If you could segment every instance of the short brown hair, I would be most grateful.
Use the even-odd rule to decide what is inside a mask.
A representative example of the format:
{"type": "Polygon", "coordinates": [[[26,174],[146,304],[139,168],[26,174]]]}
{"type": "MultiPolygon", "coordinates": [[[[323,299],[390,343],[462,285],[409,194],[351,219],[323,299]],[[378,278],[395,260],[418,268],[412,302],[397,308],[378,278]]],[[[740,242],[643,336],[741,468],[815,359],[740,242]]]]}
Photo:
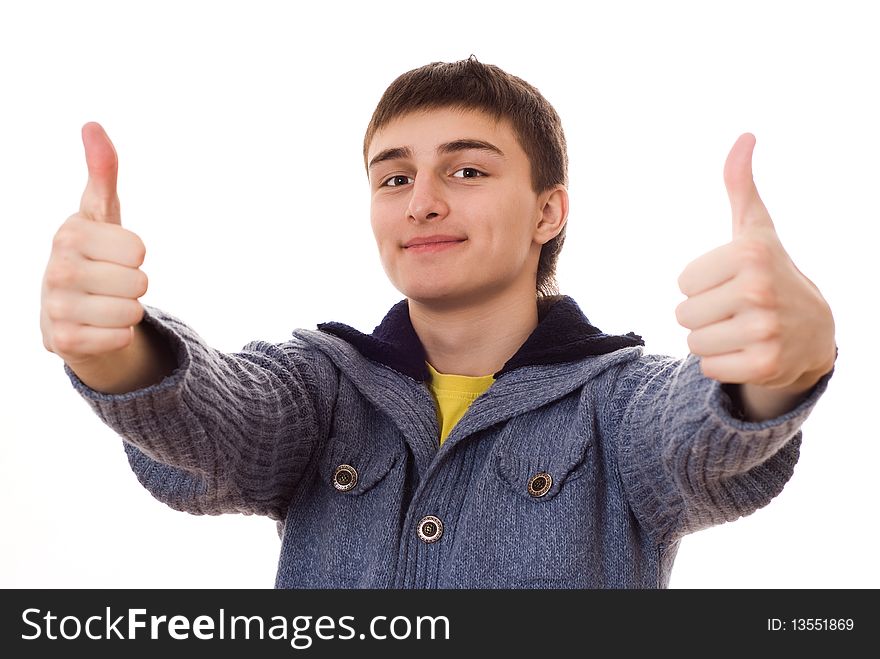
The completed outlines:
{"type": "MultiPolygon", "coordinates": [[[[368,148],[376,132],[395,119],[414,111],[451,107],[485,112],[497,119],[510,120],[519,143],[530,161],[533,192],[539,194],[558,184],[568,185],[568,162],[566,142],[560,120],[556,111],[534,86],[494,65],[481,63],[472,54],[468,59],[450,63],[434,62],[402,74],[391,83],[382,96],[367,127],[363,148],[364,161],[366,167],[368,148]]],[[[565,224],[559,234],[542,246],[536,278],[536,293],[539,298],[559,295],[555,266],[565,238],[565,224]]]]}

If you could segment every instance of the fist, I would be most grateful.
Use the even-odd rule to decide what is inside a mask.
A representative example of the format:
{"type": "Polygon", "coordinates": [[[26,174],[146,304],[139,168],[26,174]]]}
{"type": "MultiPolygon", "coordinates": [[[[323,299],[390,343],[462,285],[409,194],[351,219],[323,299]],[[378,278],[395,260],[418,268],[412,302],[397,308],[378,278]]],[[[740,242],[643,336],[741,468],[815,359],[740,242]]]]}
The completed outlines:
{"type": "Polygon", "coordinates": [[[96,123],[88,123],[81,128],[88,173],[88,179],[78,212],[68,218],[54,235],[51,252],[42,281],[40,323],[44,347],[59,356],[71,366],[85,362],[103,354],[123,349],[133,341],[133,326],[142,321],[144,310],[138,299],[148,290],[147,276],[139,269],[145,258],[145,246],[138,236],[122,227],[117,189],[118,158],[113,145],[101,126],[96,123]]]}

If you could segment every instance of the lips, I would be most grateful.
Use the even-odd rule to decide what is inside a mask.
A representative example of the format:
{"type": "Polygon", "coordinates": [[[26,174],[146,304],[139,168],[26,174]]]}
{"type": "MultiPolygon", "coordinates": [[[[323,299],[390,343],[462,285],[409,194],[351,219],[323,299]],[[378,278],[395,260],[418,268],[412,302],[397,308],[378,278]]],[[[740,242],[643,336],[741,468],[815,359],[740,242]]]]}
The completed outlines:
{"type": "Polygon", "coordinates": [[[428,236],[412,239],[404,244],[404,248],[407,248],[420,245],[443,243],[453,243],[462,242],[467,239],[455,236],[447,235],[434,235],[432,236],[428,236]]]}

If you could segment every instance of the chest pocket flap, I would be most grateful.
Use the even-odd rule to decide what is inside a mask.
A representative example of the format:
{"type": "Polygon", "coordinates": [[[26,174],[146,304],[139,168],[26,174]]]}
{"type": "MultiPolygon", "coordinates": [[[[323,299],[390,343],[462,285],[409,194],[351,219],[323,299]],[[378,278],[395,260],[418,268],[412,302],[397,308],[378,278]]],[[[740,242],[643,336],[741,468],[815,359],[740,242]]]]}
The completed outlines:
{"type": "Polygon", "coordinates": [[[358,496],[367,492],[383,479],[402,458],[402,450],[389,451],[387,446],[378,445],[373,447],[354,446],[339,439],[331,437],[328,442],[320,459],[319,471],[322,482],[342,494],[353,496],[358,496]]]}
{"type": "Polygon", "coordinates": [[[404,464],[406,456],[405,443],[389,419],[374,408],[348,379],[342,378],[339,384],[338,394],[331,421],[329,436],[318,458],[318,474],[323,485],[341,495],[357,497],[370,491],[390,473],[397,463],[404,464]]]}
{"type": "Polygon", "coordinates": [[[593,441],[593,428],[588,420],[590,416],[580,411],[577,393],[567,398],[555,401],[551,405],[511,419],[499,436],[496,446],[496,467],[499,477],[517,494],[538,504],[552,500],[568,482],[585,476],[587,469],[582,467],[593,441]]]}

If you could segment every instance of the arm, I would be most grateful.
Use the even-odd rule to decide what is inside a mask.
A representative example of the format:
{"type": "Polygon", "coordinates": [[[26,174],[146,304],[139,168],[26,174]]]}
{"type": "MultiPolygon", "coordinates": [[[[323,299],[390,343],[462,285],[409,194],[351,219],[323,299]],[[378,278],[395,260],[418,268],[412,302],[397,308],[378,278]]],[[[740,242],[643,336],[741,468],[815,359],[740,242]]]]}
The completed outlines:
{"type": "Polygon", "coordinates": [[[141,268],[147,248],[137,235],[122,227],[117,185],[118,158],[112,142],[99,124],[91,122],[83,126],[82,135],[89,177],[79,208],[56,232],[41,288],[40,326],[45,348],[61,357],[71,382],[102,420],[125,440],[130,461],[140,480],[157,498],[178,509],[196,513],[234,512],[264,514],[279,520],[284,515],[290,496],[323,432],[318,423],[330,416],[327,410],[316,414],[316,406],[332,404],[336,379],[323,361],[324,384],[318,385],[316,353],[298,339],[275,345],[254,341],[238,353],[224,354],[209,347],[196,333],[174,317],[139,303],[149,283],[141,268]]]}
{"type": "Polygon", "coordinates": [[[216,514],[230,512],[266,515],[274,519],[282,519],[292,491],[323,432],[316,412],[318,388],[313,354],[301,343],[293,340],[275,345],[257,341],[248,344],[240,353],[226,354],[210,348],[194,331],[173,316],[145,305],[145,321],[174,356],[175,369],[159,381],[134,391],[111,395],[90,388],[65,363],[65,369],[75,389],[83,396],[99,417],[125,440],[130,462],[140,480],[154,496],[176,509],[198,514],[216,514]]]}
{"type": "Polygon", "coordinates": [[[621,477],[633,511],[648,534],[660,545],[668,545],[686,534],[753,513],[776,497],[790,478],[798,458],[802,437],[801,426],[826,388],[833,371],[825,374],[795,408],[775,418],[754,422],[739,419],[722,384],[701,374],[699,358],[692,354],[683,360],[651,354],[625,365],[619,374],[613,396],[606,410],[616,446],[621,477]]]}

